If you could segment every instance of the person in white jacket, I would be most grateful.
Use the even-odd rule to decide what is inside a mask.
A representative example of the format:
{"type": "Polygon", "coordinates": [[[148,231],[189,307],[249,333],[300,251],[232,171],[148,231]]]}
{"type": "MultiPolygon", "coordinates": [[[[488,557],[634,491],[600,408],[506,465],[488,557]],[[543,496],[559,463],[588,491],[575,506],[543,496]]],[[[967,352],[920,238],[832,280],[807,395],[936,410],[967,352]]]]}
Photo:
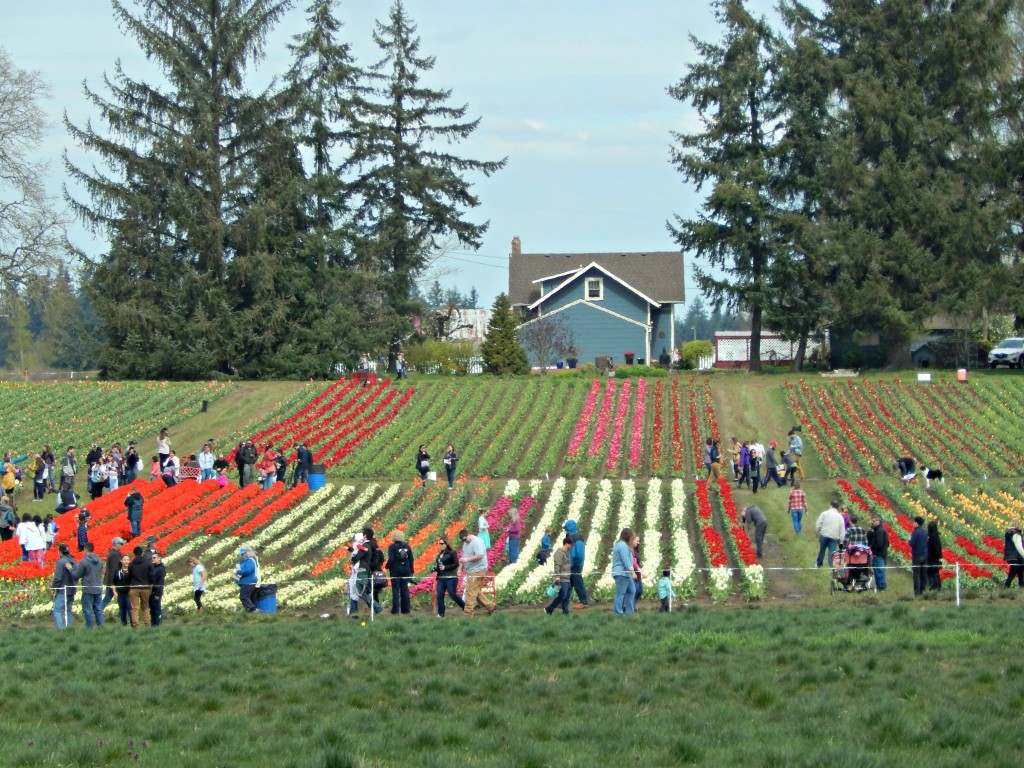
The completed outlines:
{"type": "Polygon", "coordinates": [[[26,515],[15,529],[20,544],[24,549],[26,561],[37,563],[41,568],[44,564],[43,557],[46,549],[45,534],[40,518],[33,519],[26,515]]]}
{"type": "Polygon", "coordinates": [[[836,551],[840,543],[845,537],[845,522],[839,511],[837,504],[834,500],[829,508],[820,514],[816,522],[815,528],[819,538],[819,551],[815,567],[821,568],[827,550],[830,564],[832,560],[832,556],[836,551]]]}

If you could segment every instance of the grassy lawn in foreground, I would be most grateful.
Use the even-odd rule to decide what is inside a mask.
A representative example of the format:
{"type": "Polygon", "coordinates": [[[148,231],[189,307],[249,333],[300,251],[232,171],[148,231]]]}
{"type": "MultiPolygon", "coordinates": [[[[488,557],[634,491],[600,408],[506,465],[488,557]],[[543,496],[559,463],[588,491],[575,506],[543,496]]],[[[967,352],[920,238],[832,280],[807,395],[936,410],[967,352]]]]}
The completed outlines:
{"type": "Polygon", "coordinates": [[[1016,765],[1024,745],[1018,715],[1024,703],[1021,612],[1017,599],[969,607],[852,605],[827,610],[688,610],[617,617],[596,609],[564,617],[502,614],[473,620],[424,618],[368,624],[344,620],[297,624],[266,616],[134,632],[108,626],[101,631],[7,630],[2,636],[10,652],[1,689],[6,713],[0,724],[5,766],[197,765],[208,766],[595,766],[599,765],[890,766],[1016,765]]]}

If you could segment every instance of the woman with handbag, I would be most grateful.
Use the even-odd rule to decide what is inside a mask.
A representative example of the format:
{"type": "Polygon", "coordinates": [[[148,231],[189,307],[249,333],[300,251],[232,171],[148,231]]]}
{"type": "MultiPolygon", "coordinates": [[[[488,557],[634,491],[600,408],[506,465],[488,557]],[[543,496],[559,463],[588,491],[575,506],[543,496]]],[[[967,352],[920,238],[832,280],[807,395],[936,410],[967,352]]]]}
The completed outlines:
{"type": "Polygon", "coordinates": [[[430,456],[425,450],[425,445],[420,444],[416,458],[416,467],[418,472],[420,473],[421,480],[424,484],[427,479],[427,474],[430,470],[430,466],[429,462],[430,456]]]}

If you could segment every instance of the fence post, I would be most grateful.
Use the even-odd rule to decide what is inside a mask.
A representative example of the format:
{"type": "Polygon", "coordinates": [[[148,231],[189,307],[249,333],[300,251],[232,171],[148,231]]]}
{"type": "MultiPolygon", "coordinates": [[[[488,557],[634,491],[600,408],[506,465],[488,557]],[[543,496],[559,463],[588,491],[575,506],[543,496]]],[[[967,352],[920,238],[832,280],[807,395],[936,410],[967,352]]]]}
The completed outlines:
{"type": "Polygon", "coordinates": [[[961,602],[960,597],[960,573],[959,560],[955,564],[956,596],[956,604],[959,609],[961,602]]]}

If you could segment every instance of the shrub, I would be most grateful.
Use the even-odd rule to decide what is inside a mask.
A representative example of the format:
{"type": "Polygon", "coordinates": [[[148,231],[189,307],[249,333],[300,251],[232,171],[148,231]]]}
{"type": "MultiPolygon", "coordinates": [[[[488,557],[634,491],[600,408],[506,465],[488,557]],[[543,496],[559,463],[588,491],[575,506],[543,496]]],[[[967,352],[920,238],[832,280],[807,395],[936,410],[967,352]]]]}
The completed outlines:
{"type": "Polygon", "coordinates": [[[469,340],[459,340],[457,341],[427,341],[420,345],[412,345],[405,350],[406,364],[413,370],[420,373],[467,374],[476,351],[474,342],[469,340]]]}
{"type": "Polygon", "coordinates": [[[645,378],[667,376],[668,372],[664,369],[643,365],[634,365],[632,366],[620,366],[615,369],[615,377],[620,379],[629,378],[645,378]]]}
{"type": "Polygon", "coordinates": [[[687,342],[682,346],[680,356],[683,367],[689,369],[696,368],[700,359],[711,356],[713,352],[712,342],[703,339],[687,342]]]}

